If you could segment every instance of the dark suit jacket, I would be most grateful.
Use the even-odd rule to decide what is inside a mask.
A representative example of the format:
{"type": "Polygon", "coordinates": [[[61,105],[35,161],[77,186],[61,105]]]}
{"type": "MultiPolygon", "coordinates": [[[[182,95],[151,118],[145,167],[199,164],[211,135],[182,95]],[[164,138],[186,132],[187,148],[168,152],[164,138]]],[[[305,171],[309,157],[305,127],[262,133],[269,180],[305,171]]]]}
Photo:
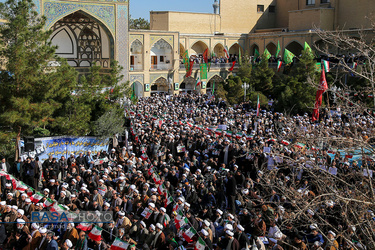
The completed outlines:
{"type": "Polygon", "coordinates": [[[48,244],[47,242],[47,245],[46,250],[58,250],[58,245],[56,241],[52,239],[48,244]]]}
{"type": "Polygon", "coordinates": [[[107,227],[105,232],[104,230],[102,233],[103,238],[105,241],[105,242],[110,244],[114,241],[117,236],[118,238],[118,228],[116,227],[114,227],[112,233],[112,239],[110,233],[111,230],[108,228],[107,227]]]}
{"type": "Polygon", "coordinates": [[[122,208],[126,214],[128,214],[132,212],[133,208],[132,202],[129,200],[125,203],[126,202],[122,202],[121,206],[121,210],[122,208]]]}

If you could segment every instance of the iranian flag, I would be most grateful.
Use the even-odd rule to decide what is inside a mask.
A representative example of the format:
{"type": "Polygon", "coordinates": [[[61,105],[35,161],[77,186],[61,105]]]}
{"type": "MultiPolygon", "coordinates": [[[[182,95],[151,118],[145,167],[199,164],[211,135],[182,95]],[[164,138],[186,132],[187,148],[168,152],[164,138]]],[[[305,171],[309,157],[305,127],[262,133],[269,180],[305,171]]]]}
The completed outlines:
{"type": "Polygon", "coordinates": [[[204,250],[206,246],[206,244],[204,240],[200,237],[199,238],[195,245],[194,250],[204,250]]]}
{"type": "Polygon", "coordinates": [[[98,186],[98,191],[103,197],[107,191],[107,187],[103,185],[104,186],[98,186]]]}
{"type": "Polygon", "coordinates": [[[246,135],[246,140],[252,140],[254,136],[252,135],[246,135]]]}
{"type": "Polygon", "coordinates": [[[231,69],[230,67],[229,72],[232,72],[235,66],[236,61],[233,61],[232,64],[231,69]]]}
{"type": "Polygon", "coordinates": [[[167,190],[164,184],[162,184],[158,186],[158,191],[160,195],[164,194],[167,190]]]}
{"type": "Polygon", "coordinates": [[[55,203],[54,203],[52,207],[50,209],[51,212],[57,212],[58,214],[62,214],[63,212],[67,210],[67,209],[62,206],[62,205],[55,203]]]}
{"type": "Polygon", "coordinates": [[[154,172],[155,171],[153,166],[148,169],[148,174],[151,176],[154,172]]]}
{"type": "Polygon", "coordinates": [[[226,58],[229,58],[229,55],[227,46],[225,46],[223,52],[224,50],[224,52],[226,56],[226,58]]]}
{"type": "Polygon", "coordinates": [[[285,140],[283,140],[282,139],[281,144],[283,144],[287,146],[291,143],[285,140]]]}
{"type": "Polygon", "coordinates": [[[277,70],[277,72],[279,72],[282,66],[282,61],[280,61],[282,60],[278,61],[277,70]]]}
{"type": "Polygon", "coordinates": [[[175,218],[175,223],[177,219],[178,222],[179,221],[183,219],[184,218],[184,214],[180,209],[177,213],[177,214],[175,218]]]}
{"type": "Polygon", "coordinates": [[[29,187],[26,192],[26,193],[28,196],[28,197],[32,196],[34,190],[30,187],[29,187]]]}
{"type": "Polygon", "coordinates": [[[196,127],[195,125],[196,129],[201,130],[203,129],[203,126],[201,125],[196,125],[196,127]]]}
{"type": "Polygon", "coordinates": [[[158,118],[158,116],[157,115],[153,115],[152,119],[155,120],[159,119],[158,118]]]}
{"type": "Polygon", "coordinates": [[[229,138],[232,137],[233,133],[232,131],[225,131],[226,138],[227,137],[229,138]]]}
{"type": "Polygon", "coordinates": [[[44,203],[43,206],[46,207],[50,207],[54,205],[52,204],[56,203],[49,198],[47,198],[44,203]]]}
{"type": "Polygon", "coordinates": [[[164,123],[164,119],[159,119],[159,128],[160,130],[163,123],[164,123]]]}
{"type": "Polygon", "coordinates": [[[193,227],[190,227],[190,229],[186,230],[183,234],[184,239],[189,243],[192,242],[192,239],[197,232],[196,231],[193,227]]]}
{"type": "Polygon", "coordinates": [[[213,126],[211,126],[206,129],[209,131],[214,132],[215,131],[217,127],[213,126]]]}
{"type": "Polygon", "coordinates": [[[89,234],[89,238],[93,240],[94,241],[100,241],[102,238],[102,234],[103,228],[97,227],[99,226],[94,226],[91,230],[89,234]]]}
{"type": "Polygon", "coordinates": [[[129,245],[130,244],[118,238],[116,238],[114,242],[112,244],[110,249],[113,250],[126,250],[128,247],[129,245]]]}
{"type": "Polygon", "coordinates": [[[179,210],[179,206],[180,205],[176,204],[175,205],[172,210],[172,211],[176,211],[179,210]]]}
{"type": "Polygon", "coordinates": [[[346,154],[345,157],[346,158],[352,159],[353,157],[353,153],[348,153],[350,154],[346,154]]]}
{"type": "Polygon", "coordinates": [[[329,61],[323,60],[322,61],[322,62],[324,69],[326,73],[329,72],[330,72],[330,68],[329,61]]]}
{"type": "Polygon", "coordinates": [[[164,217],[164,223],[163,221],[164,227],[167,227],[167,223],[168,224],[170,220],[168,216],[165,214],[164,217]]]}
{"type": "Polygon", "coordinates": [[[91,231],[90,232],[88,236],[88,237],[94,241],[100,241],[101,239],[101,234],[103,230],[103,229],[95,225],[91,231]]]}
{"type": "Polygon", "coordinates": [[[222,135],[222,129],[216,129],[215,132],[215,134],[220,135],[222,135]]]}
{"type": "Polygon", "coordinates": [[[258,94],[257,101],[257,111],[256,116],[259,116],[260,107],[259,96],[258,94]]]}
{"type": "Polygon", "coordinates": [[[273,138],[271,138],[267,140],[269,141],[267,142],[276,142],[277,140],[273,138]]]}
{"type": "Polygon", "coordinates": [[[165,202],[164,207],[166,207],[170,204],[174,202],[174,200],[172,196],[168,196],[167,192],[166,194],[165,192],[165,202]]]}
{"type": "Polygon", "coordinates": [[[143,153],[145,154],[142,154],[140,158],[144,161],[146,161],[148,158],[147,154],[143,153]]]}
{"type": "Polygon", "coordinates": [[[188,219],[184,217],[185,218],[183,218],[180,220],[175,219],[175,225],[177,230],[184,226],[184,225],[188,224],[188,219]]]}
{"type": "Polygon", "coordinates": [[[241,133],[236,133],[236,138],[239,139],[243,137],[243,134],[241,133]]]}
{"type": "Polygon", "coordinates": [[[144,217],[146,218],[144,219],[147,219],[152,215],[153,211],[146,207],[142,213],[140,214],[144,217]]]}
{"type": "Polygon", "coordinates": [[[18,190],[22,192],[26,191],[28,188],[28,186],[24,183],[21,181],[17,181],[16,190],[18,190]]]}
{"type": "Polygon", "coordinates": [[[195,86],[198,87],[201,83],[199,76],[198,79],[197,78],[195,86]]]}
{"type": "Polygon", "coordinates": [[[152,177],[153,179],[156,184],[160,184],[161,182],[161,180],[158,174],[154,173],[153,172],[152,177]]]}
{"type": "Polygon", "coordinates": [[[45,196],[39,192],[36,192],[35,194],[30,197],[30,198],[33,203],[37,203],[45,196]]]}
{"type": "Polygon", "coordinates": [[[305,147],[306,145],[302,143],[297,143],[294,145],[298,148],[302,148],[301,149],[305,147]]]}
{"type": "Polygon", "coordinates": [[[319,148],[314,146],[313,145],[311,149],[314,151],[317,151],[321,149],[319,148]]]}
{"type": "Polygon", "coordinates": [[[79,229],[84,230],[82,231],[87,231],[91,229],[92,228],[92,224],[88,223],[81,223],[76,227],[79,229]]]}

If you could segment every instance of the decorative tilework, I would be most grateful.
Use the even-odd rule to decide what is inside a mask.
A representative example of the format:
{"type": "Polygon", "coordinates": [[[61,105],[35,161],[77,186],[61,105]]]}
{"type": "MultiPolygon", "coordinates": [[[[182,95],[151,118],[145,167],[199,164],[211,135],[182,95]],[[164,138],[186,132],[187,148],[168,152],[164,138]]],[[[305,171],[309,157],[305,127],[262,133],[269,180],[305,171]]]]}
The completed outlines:
{"type": "Polygon", "coordinates": [[[166,73],[164,74],[150,74],[150,83],[152,83],[159,78],[162,77],[166,79],[168,82],[168,74],[166,73]]]}
{"type": "Polygon", "coordinates": [[[139,40],[143,45],[144,43],[144,36],[141,34],[132,34],[130,35],[129,44],[133,44],[131,43],[135,40],[139,40]]]}
{"type": "Polygon", "coordinates": [[[114,5],[101,5],[89,3],[85,3],[59,2],[61,1],[56,2],[52,2],[46,1],[48,2],[44,2],[44,14],[47,18],[45,27],[48,29],[57,21],[63,17],[69,14],[79,10],[86,12],[103,23],[114,35],[115,33],[115,14],[114,5]]]}
{"type": "Polygon", "coordinates": [[[129,43],[128,20],[128,6],[125,4],[119,4],[115,6],[117,7],[116,18],[117,22],[116,23],[116,33],[117,55],[117,59],[119,63],[123,68],[123,72],[122,73],[124,76],[124,81],[127,81],[129,77],[128,73],[129,69],[129,43]]]}
{"type": "Polygon", "coordinates": [[[41,9],[40,8],[40,1],[42,0],[33,0],[33,2],[35,5],[35,11],[40,14],[41,9]]]}
{"type": "Polygon", "coordinates": [[[143,84],[144,82],[144,75],[130,75],[130,82],[132,83],[138,81],[143,84]]]}
{"type": "Polygon", "coordinates": [[[172,48],[174,47],[173,42],[173,36],[163,36],[155,35],[151,35],[150,38],[150,47],[152,47],[154,43],[158,41],[158,40],[162,38],[163,39],[172,46],[172,48]]]}

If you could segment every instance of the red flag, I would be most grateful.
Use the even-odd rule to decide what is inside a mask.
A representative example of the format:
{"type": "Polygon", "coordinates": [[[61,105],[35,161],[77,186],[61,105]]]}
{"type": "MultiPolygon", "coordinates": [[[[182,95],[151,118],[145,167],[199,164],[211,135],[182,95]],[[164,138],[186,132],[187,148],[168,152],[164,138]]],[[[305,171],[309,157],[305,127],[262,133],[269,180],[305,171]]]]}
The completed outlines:
{"type": "Polygon", "coordinates": [[[208,63],[208,48],[204,51],[203,56],[203,58],[205,63],[208,63]]]}
{"type": "Polygon", "coordinates": [[[233,61],[232,64],[231,68],[229,70],[231,73],[233,71],[236,61],[233,61]]]}
{"type": "Polygon", "coordinates": [[[312,116],[312,120],[313,122],[319,119],[319,109],[322,103],[322,96],[324,92],[328,89],[328,86],[326,81],[325,72],[323,69],[321,72],[320,84],[316,94],[316,99],[312,116]]]}
{"type": "Polygon", "coordinates": [[[191,76],[193,68],[194,61],[190,61],[189,70],[186,75],[185,77],[187,78],[187,77],[191,76]]]}

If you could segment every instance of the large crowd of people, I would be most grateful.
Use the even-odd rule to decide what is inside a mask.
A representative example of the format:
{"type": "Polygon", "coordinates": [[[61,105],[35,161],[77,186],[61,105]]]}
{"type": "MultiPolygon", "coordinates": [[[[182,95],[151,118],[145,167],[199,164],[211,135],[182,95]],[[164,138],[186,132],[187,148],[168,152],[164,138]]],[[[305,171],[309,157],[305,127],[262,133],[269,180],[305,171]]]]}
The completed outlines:
{"type": "MultiPolygon", "coordinates": [[[[355,224],[339,211],[343,204],[332,195],[323,203],[310,203],[308,208],[303,201],[311,201],[326,190],[316,186],[306,170],[308,162],[337,177],[345,179],[345,185],[363,186],[373,168],[372,161],[363,159],[361,165],[342,154],[329,152],[331,148],[326,145],[310,145],[308,150],[305,141],[292,141],[291,138],[346,137],[357,135],[365,142],[374,131],[374,118],[361,114],[337,113],[333,116],[322,115],[319,122],[313,123],[307,114],[288,117],[281,113],[252,109],[247,102],[233,108],[227,106],[225,102],[206,95],[191,94],[176,96],[155,96],[141,99],[135,104],[127,107],[126,113],[132,121],[126,137],[116,137],[108,151],[79,153],[57,159],[53,156],[43,161],[31,158],[11,164],[2,159],[1,169],[20,179],[43,194],[44,198],[35,201],[33,194],[15,189],[11,180],[2,174],[1,183],[0,220],[0,242],[4,249],[114,249],[116,238],[128,243],[127,249],[264,249],[370,249],[367,230],[374,230],[373,210],[359,211],[355,224]],[[113,220],[95,225],[103,229],[98,240],[89,236],[94,224],[84,228],[80,223],[29,223],[31,212],[49,210],[51,201],[61,205],[70,211],[113,211],[113,220]],[[302,199],[297,199],[283,192],[286,188],[306,196],[302,199]],[[369,171],[364,174],[364,165],[369,171]]],[[[371,208],[372,204],[365,203],[366,208],[371,208]]]]}

